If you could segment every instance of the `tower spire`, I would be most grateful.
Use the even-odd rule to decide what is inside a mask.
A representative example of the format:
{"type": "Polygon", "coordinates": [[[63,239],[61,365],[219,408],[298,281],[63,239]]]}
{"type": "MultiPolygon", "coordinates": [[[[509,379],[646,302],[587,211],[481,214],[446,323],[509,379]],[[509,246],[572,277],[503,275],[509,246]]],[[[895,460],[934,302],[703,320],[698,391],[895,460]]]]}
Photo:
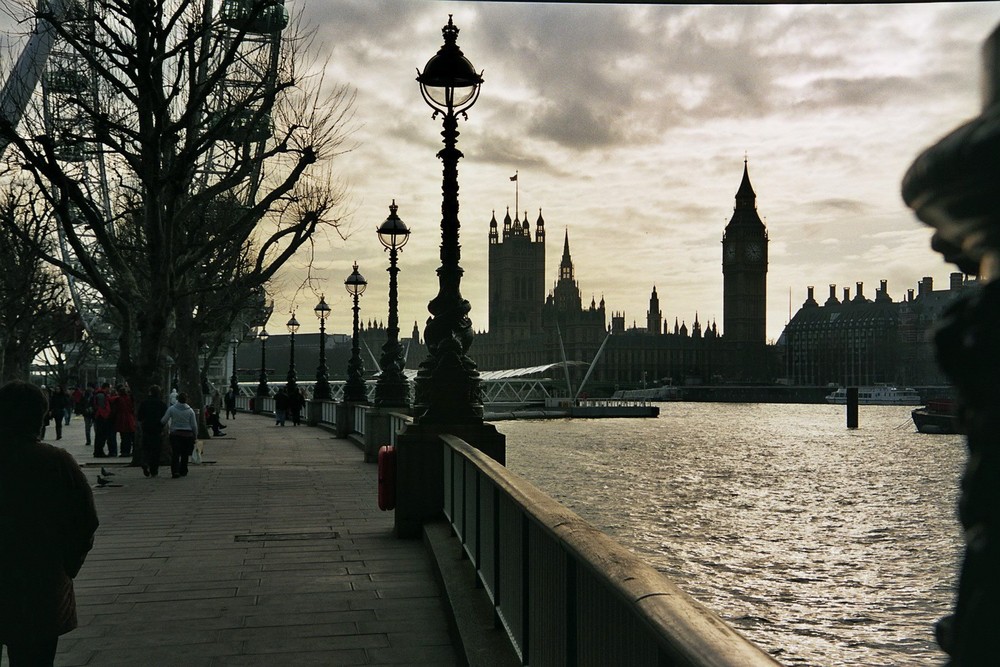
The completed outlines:
{"type": "Polygon", "coordinates": [[[564,246],[563,253],[560,265],[560,280],[564,279],[573,280],[574,278],[574,269],[570,254],[568,236],[568,228],[566,228],[564,236],[564,246]]]}

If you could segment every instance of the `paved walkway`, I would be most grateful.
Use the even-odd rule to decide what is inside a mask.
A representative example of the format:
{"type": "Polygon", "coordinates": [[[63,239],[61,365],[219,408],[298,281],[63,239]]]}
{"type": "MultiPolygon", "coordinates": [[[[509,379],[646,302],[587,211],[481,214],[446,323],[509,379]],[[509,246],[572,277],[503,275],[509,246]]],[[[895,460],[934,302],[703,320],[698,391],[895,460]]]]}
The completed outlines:
{"type": "Polygon", "coordinates": [[[268,418],[242,414],[228,423],[227,436],[206,441],[205,464],[193,466],[187,478],[171,479],[168,466],[157,478],[144,478],[140,469],[125,467],[125,459],[94,459],[84,443],[82,420],[75,417],[58,443],[51,425],[46,439],[73,452],[94,484],[102,465],[113,473],[114,486],[94,489],[100,520],[95,546],[76,581],[80,627],[60,639],[56,666],[89,665],[212,666],[223,665],[450,665],[461,663],[448,631],[447,602],[435,578],[431,559],[422,541],[402,541],[391,536],[392,514],[376,509],[376,467],[363,463],[360,449],[320,428],[277,426],[268,418]]]}

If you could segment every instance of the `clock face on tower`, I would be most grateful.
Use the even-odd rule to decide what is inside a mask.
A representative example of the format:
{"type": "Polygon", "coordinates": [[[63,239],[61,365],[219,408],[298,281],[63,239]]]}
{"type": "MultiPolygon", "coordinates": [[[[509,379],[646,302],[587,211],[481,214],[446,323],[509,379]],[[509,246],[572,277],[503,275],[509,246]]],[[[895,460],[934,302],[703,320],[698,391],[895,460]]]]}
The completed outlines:
{"type": "Polygon", "coordinates": [[[763,256],[763,248],[761,244],[757,242],[751,242],[746,245],[745,251],[747,260],[756,262],[761,260],[763,256]]]}
{"type": "Polygon", "coordinates": [[[735,260],[737,255],[736,248],[734,244],[730,244],[725,246],[725,259],[729,261],[735,260]]]}

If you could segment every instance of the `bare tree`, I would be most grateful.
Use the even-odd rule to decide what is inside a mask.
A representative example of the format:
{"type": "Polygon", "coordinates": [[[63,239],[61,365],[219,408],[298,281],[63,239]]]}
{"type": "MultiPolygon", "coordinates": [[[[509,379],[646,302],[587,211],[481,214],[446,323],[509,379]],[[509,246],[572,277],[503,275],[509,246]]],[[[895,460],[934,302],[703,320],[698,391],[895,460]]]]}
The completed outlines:
{"type": "Polygon", "coordinates": [[[43,255],[51,250],[52,238],[45,226],[45,219],[39,215],[29,192],[12,185],[0,193],[0,318],[0,381],[15,379],[28,379],[32,362],[42,350],[73,336],[71,310],[65,283],[60,275],[43,260],[43,255]],[[21,233],[11,233],[16,228],[21,233]]]}
{"type": "Polygon", "coordinates": [[[322,80],[298,75],[309,41],[287,24],[284,6],[271,0],[224,0],[216,14],[209,0],[67,0],[67,11],[23,8],[51,26],[58,38],[42,81],[42,103],[15,125],[0,116],[0,140],[9,141],[17,156],[8,160],[7,174],[29,175],[58,226],[66,253],[45,252],[46,259],[97,295],[104,308],[100,320],[114,324],[119,354],[118,371],[139,392],[165,376],[165,355],[171,351],[185,389],[199,395],[198,347],[208,328],[220,327],[219,317],[206,317],[210,301],[243,307],[322,227],[338,227],[342,193],[326,179],[329,161],[348,149],[354,94],[344,85],[325,92],[322,80]]]}

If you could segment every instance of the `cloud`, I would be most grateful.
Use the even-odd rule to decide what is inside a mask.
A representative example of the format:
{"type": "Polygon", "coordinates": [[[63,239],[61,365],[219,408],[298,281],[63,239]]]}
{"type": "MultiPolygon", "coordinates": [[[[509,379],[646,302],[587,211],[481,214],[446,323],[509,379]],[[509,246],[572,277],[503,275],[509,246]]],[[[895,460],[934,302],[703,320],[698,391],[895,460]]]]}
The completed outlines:
{"type": "Polygon", "coordinates": [[[809,212],[819,214],[831,214],[836,215],[847,214],[855,216],[863,216],[868,209],[868,205],[864,202],[859,200],[842,198],[832,198],[816,201],[806,202],[803,207],[809,212]]]}

